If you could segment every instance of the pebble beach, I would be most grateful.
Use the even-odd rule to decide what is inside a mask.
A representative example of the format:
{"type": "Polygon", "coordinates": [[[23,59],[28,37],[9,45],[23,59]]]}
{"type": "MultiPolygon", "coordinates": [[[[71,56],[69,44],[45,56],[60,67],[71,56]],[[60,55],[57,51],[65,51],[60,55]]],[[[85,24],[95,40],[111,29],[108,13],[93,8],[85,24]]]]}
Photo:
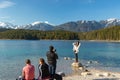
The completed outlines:
{"type": "Polygon", "coordinates": [[[120,73],[111,72],[107,71],[109,72],[93,69],[92,69],[87,72],[83,72],[80,74],[74,74],[63,77],[63,80],[120,80],[120,73]]]}
{"type": "Polygon", "coordinates": [[[73,60],[64,60],[64,62],[68,63],[66,64],[70,66],[65,66],[69,68],[68,69],[66,68],[67,69],[64,68],[63,74],[65,70],[67,70],[71,73],[67,74],[65,72],[65,77],[64,75],[63,80],[120,80],[120,72],[118,71],[113,70],[115,69],[109,68],[112,70],[105,70],[108,68],[105,69],[103,66],[100,70],[100,68],[92,67],[87,67],[85,68],[87,71],[81,69],[80,67],[76,69],[73,69],[71,66],[71,64],[73,60]]]}

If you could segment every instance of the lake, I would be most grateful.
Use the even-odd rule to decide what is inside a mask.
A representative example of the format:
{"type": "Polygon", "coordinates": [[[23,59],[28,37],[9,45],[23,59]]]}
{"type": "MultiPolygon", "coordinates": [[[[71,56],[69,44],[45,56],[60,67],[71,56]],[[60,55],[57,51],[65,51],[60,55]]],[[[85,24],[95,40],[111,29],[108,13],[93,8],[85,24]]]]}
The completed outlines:
{"type": "MultiPolygon", "coordinates": [[[[31,59],[33,65],[34,63],[36,70],[36,76],[38,75],[37,68],[39,58],[42,57],[46,60],[46,53],[49,49],[49,46],[52,45],[54,46],[57,51],[57,53],[59,56],[57,71],[64,71],[65,73],[69,73],[70,69],[70,67],[66,69],[66,67],[72,63],[74,61],[72,60],[68,62],[62,58],[67,57],[74,58],[74,54],[72,50],[73,46],[72,47],[72,43],[77,40],[0,40],[0,80],[15,80],[20,74],[21,76],[21,71],[23,67],[24,65],[25,67],[25,61],[27,58],[31,59]]],[[[81,43],[80,49],[78,54],[79,56],[79,61],[80,61],[85,65],[86,65],[88,61],[95,61],[99,64],[88,65],[91,67],[105,67],[116,68],[116,69],[120,67],[120,42],[106,42],[88,41],[80,41],[81,43]]],[[[120,72],[120,69],[119,70],[120,72]]]]}

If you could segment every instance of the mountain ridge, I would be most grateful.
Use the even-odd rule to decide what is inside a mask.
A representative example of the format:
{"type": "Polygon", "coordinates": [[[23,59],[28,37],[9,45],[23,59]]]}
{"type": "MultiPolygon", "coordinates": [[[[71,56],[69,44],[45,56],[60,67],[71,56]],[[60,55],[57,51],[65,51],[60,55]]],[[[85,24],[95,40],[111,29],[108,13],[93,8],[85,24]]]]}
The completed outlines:
{"type": "Polygon", "coordinates": [[[47,22],[42,22],[38,21],[25,25],[16,25],[6,22],[0,22],[0,28],[13,29],[21,29],[36,30],[41,30],[45,31],[50,30],[64,30],[76,32],[86,32],[90,31],[97,30],[104,28],[106,28],[112,26],[120,25],[120,20],[115,18],[110,18],[110,19],[98,21],[93,20],[89,21],[85,20],[73,21],[68,22],[58,25],[53,25],[49,23],[46,21],[47,22]]]}

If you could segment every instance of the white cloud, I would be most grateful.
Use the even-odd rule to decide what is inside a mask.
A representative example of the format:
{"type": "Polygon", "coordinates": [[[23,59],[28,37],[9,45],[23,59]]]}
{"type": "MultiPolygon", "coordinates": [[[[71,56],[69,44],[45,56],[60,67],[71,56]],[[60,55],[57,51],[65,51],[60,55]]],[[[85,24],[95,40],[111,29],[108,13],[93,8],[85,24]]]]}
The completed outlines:
{"type": "Polygon", "coordinates": [[[96,1],[94,0],[88,0],[88,3],[94,3],[96,1]]]}
{"type": "Polygon", "coordinates": [[[12,23],[17,22],[10,17],[12,16],[1,16],[0,19],[0,21],[4,22],[8,22],[12,23]]]}
{"type": "Polygon", "coordinates": [[[80,0],[78,1],[82,4],[86,4],[84,5],[88,4],[92,4],[96,2],[98,0],[80,0]]]}
{"type": "Polygon", "coordinates": [[[6,8],[14,5],[15,3],[8,1],[3,1],[1,2],[0,3],[0,8],[6,8]]]}
{"type": "Polygon", "coordinates": [[[10,19],[10,16],[3,16],[1,17],[0,18],[1,19],[10,19]]]}
{"type": "Polygon", "coordinates": [[[15,23],[16,21],[15,20],[11,20],[10,23],[15,23]]]}
{"type": "Polygon", "coordinates": [[[59,2],[59,0],[54,0],[57,2],[59,2]]]}

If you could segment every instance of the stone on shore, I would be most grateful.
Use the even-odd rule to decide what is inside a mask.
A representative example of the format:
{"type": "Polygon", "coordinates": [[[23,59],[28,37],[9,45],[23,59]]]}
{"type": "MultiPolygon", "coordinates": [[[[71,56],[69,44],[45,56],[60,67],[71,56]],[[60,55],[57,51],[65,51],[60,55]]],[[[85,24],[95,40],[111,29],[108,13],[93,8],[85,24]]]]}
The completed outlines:
{"type": "Polygon", "coordinates": [[[71,67],[80,68],[78,67],[83,67],[81,63],[77,62],[73,62],[71,65],[73,66],[71,67]]]}
{"type": "Polygon", "coordinates": [[[71,58],[69,57],[64,57],[64,60],[71,60],[71,58]]]}
{"type": "Polygon", "coordinates": [[[62,75],[60,76],[65,77],[65,73],[63,72],[57,72],[57,74],[62,75]]]}
{"type": "Polygon", "coordinates": [[[106,72],[104,73],[96,73],[96,76],[101,77],[99,76],[105,77],[109,77],[110,75],[111,74],[106,72]]]}
{"type": "Polygon", "coordinates": [[[92,73],[88,72],[82,72],[81,75],[83,76],[92,75],[92,73]]]}

